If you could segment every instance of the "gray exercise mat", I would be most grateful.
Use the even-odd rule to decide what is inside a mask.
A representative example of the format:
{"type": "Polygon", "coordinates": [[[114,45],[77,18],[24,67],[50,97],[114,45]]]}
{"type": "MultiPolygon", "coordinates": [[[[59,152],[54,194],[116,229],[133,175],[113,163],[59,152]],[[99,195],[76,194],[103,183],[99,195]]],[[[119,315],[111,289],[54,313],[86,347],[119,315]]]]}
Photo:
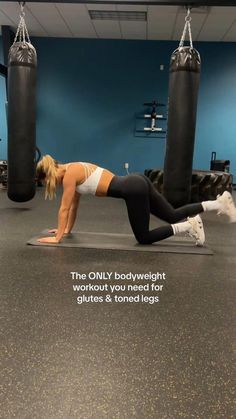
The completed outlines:
{"type": "Polygon", "coordinates": [[[58,244],[41,243],[37,241],[38,238],[51,235],[45,230],[40,235],[29,240],[27,244],[36,246],[65,247],[72,247],[96,249],[121,250],[130,251],[140,251],[162,253],[175,253],[190,254],[209,255],[213,255],[213,251],[206,246],[200,247],[196,246],[193,240],[187,237],[177,237],[173,236],[160,242],[150,245],[141,245],[137,243],[133,235],[109,233],[89,232],[76,232],[64,237],[62,241],[58,244]]]}

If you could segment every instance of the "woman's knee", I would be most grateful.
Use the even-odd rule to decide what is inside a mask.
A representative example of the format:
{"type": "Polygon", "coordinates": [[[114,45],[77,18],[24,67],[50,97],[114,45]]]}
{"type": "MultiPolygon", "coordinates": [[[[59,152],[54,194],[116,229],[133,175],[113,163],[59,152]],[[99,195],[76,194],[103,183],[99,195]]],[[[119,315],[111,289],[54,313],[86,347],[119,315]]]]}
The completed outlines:
{"type": "Polygon", "coordinates": [[[140,245],[141,244],[146,245],[151,243],[150,241],[149,232],[143,232],[141,233],[135,234],[136,239],[140,245]]]}

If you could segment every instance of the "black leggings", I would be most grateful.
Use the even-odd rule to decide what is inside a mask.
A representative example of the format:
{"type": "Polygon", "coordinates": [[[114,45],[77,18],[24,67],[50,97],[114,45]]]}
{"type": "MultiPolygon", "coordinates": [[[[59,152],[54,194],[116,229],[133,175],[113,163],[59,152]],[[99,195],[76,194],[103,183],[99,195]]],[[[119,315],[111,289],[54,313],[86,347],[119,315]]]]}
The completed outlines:
{"type": "Polygon", "coordinates": [[[172,224],[179,222],[189,216],[193,216],[203,211],[203,206],[199,203],[186,205],[175,210],[160,193],[155,188],[149,178],[144,175],[134,174],[135,175],[119,176],[115,176],[110,183],[107,195],[116,198],[122,198],[125,200],[128,212],[129,220],[134,234],[138,242],[142,244],[150,244],[164,239],[173,235],[173,230],[171,225],[163,226],[150,231],[149,229],[150,213],[160,219],[172,224]]]}

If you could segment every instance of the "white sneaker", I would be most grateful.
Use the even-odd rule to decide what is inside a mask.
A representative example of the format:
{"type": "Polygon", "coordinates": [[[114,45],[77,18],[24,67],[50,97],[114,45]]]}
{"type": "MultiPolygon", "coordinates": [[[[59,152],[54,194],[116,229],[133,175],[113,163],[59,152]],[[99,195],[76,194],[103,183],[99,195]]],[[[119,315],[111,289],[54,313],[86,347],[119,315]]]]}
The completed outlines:
{"type": "Polygon", "coordinates": [[[202,220],[200,216],[201,215],[198,215],[192,218],[188,217],[188,222],[189,222],[191,226],[189,231],[188,232],[190,236],[196,239],[196,245],[199,246],[203,246],[203,245],[205,241],[205,236],[203,224],[202,220]]]}
{"type": "Polygon", "coordinates": [[[236,208],[231,194],[227,191],[225,191],[222,195],[218,195],[217,197],[217,201],[219,202],[221,207],[218,211],[217,213],[218,215],[223,214],[228,216],[229,218],[229,222],[236,222],[236,208]]]}

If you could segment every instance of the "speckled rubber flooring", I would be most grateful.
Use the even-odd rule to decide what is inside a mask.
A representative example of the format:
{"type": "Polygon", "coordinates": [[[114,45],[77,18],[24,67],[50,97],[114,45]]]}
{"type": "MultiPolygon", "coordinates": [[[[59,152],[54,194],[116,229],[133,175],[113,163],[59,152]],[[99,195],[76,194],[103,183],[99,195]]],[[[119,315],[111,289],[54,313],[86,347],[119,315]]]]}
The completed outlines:
{"type": "MultiPolygon", "coordinates": [[[[5,191],[0,191],[0,238],[1,346],[1,419],[132,419],[179,419],[232,419],[236,417],[235,404],[235,352],[236,236],[236,225],[227,224],[224,219],[211,214],[203,214],[207,243],[214,251],[214,256],[101,250],[70,248],[46,248],[26,246],[27,240],[46,228],[56,227],[56,216],[59,200],[54,202],[44,201],[41,188],[32,202],[21,204],[14,203],[8,200],[5,191]],[[156,283],[165,285],[159,294],[159,302],[77,303],[78,292],[73,291],[73,284],[82,282],[72,280],[70,272],[77,272],[88,276],[92,272],[133,274],[148,273],[165,273],[165,279],[156,283]]],[[[121,233],[131,233],[123,202],[118,200],[88,197],[83,197],[75,230],[121,233]]],[[[136,280],[135,284],[142,285],[143,280],[136,280]]],[[[123,280],[117,280],[116,284],[124,284],[123,280]]],[[[102,280],[96,280],[93,284],[100,284],[102,280]]],[[[153,226],[159,223],[152,219],[153,226]]],[[[147,298],[154,293],[149,291],[147,298]]]]}

